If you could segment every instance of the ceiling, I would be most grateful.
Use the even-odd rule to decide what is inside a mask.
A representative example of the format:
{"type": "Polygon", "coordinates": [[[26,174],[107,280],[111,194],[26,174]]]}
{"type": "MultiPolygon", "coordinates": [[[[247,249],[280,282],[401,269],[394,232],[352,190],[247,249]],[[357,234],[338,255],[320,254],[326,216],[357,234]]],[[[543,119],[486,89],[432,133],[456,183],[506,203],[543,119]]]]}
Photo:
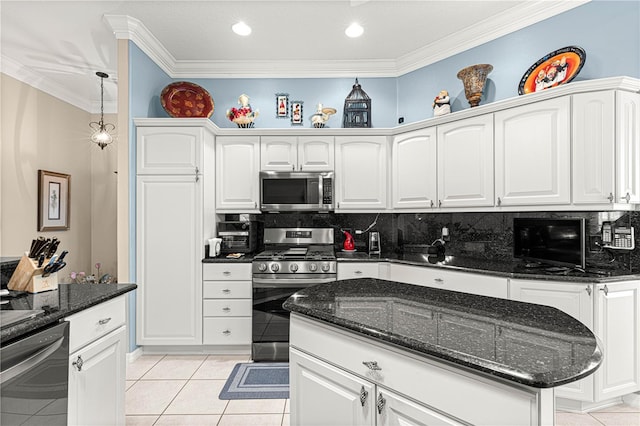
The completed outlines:
{"type": "Polygon", "coordinates": [[[105,81],[105,112],[115,112],[117,81],[117,38],[132,39],[173,78],[258,77],[310,77],[397,76],[424,66],[585,3],[589,0],[464,1],[460,0],[272,0],[250,1],[216,0],[164,0],[158,1],[114,0],[57,1],[53,0],[0,0],[2,72],[18,79],[90,112],[99,112],[100,80],[95,74],[98,70],[110,75],[105,81]],[[233,34],[230,27],[241,19],[254,29],[249,37],[241,37],[233,34]],[[364,26],[364,35],[356,40],[345,37],[344,29],[354,21],[364,26]]]}

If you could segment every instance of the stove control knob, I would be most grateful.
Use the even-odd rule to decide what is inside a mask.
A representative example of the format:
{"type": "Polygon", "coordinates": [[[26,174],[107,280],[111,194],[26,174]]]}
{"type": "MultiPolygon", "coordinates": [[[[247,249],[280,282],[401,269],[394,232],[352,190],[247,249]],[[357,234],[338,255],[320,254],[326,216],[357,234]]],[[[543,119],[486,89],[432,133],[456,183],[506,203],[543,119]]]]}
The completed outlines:
{"type": "Polygon", "coordinates": [[[329,263],[325,262],[323,262],[321,268],[323,272],[328,272],[330,270],[330,266],[329,263]]]}
{"type": "Polygon", "coordinates": [[[271,264],[271,271],[274,272],[278,272],[280,268],[280,267],[278,263],[275,263],[271,264]]]}
{"type": "Polygon", "coordinates": [[[261,272],[265,272],[267,269],[267,265],[264,263],[260,263],[258,266],[258,270],[261,272]]]}
{"type": "Polygon", "coordinates": [[[310,264],[309,265],[309,271],[313,272],[317,271],[317,265],[316,263],[312,263],[310,264]]]}
{"type": "Polygon", "coordinates": [[[294,272],[298,271],[299,268],[297,264],[296,263],[292,263],[289,268],[291,272],[292,272],[296,273],[294,272]]]}

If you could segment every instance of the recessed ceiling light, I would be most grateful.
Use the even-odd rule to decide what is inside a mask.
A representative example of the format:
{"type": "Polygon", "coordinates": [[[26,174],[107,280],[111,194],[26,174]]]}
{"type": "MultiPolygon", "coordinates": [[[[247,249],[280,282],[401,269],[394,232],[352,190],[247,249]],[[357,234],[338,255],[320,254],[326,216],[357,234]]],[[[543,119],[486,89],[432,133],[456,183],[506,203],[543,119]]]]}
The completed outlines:
{"type": "Polygon", "coordinates": [[[354,38],[358,37],[362,35],[364,31],[363,27],[361,26],[357,23],[353,23],[348,27],[346,28],[345,33],[348,37],[354,38]]]}
{"type": "Polygon", "coordinates": [[[250,35],[252,31],[250,27],[246,24],[244,22],[240,21],[232,26],[232,30],[237,34],[242,36],[246,36],[250,35]]]}

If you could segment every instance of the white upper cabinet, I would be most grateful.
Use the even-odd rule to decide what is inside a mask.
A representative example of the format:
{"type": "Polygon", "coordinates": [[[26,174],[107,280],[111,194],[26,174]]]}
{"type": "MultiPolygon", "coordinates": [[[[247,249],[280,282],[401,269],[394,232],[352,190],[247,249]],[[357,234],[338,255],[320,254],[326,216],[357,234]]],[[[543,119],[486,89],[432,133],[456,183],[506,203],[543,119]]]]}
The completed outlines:
{"type": "Polygon", "coordinates": [[[615,182],[615,94],[612,90],[603,92],[587,93],[573,95],[572,128],[573,135],[572,140],[573,159],[572,163],[573,185],[572,191],[574,204],[605,204],[614,202],[615,182]]]}
{"type": "Polygon", "coordinates": [[[388,149],[386,136],[368,136],[352,136],[336,137],[336,166],[335,181],[336,211],[351,211],[384,210],[387,206],[387,180],[388,160],[387,155],[388,149]]]}
{"type": "Polygon", "coordinates": [[[221,136],[216,138],[216,210],[239,213],[245,213],[258,212],[259,204],[259,178],[260,156],[260,136],[221,136]]]}
{"type": "Polygon", "coordinates": [[[437,134],[438,164],[438,207],[469,207],[494,206],[493,178],[494,173],[493,164],[494,159],[493,142],[493,115],[487,114],[438,126],[437,134]]]}
{"type": "Polygon", "coordinates": [[[137,174],[151,174],[155,175],[170,174],[193,174],[202,170],[201,159],[202,142],[205,138],[205,130],[201,127],[173,127],[166,126],[162,127],[137,127],[137,174]]]}
{"type": "Polygon", "coordinates": [[[422,210],[434,207],[437,201],[437,160],[436,129],[432,127],[395,136],[392,145],[392,196],[394,209],[403,209],[422,210]]]}
{"type": "Polygon", "coordinates": [[[620,91],[616,91],[616,163],[617,169],[616,173],[617,203],[640,203],[640,94],[620,91]]]}
{"type": "Polygon", "coordinates": [[[261,163],[261,170],[286,171],[334,171],[334,138],[325,136],[263,136],[260,143],[261,163]]]}
{"type": "Polygon", "coordinates": [[[571,189],[570,104],[570,96],[566,96],[495,112],[495,140],[496,160],[495,167],[496,205],[501,206],[544,205],[570,204],[571,189]]]}

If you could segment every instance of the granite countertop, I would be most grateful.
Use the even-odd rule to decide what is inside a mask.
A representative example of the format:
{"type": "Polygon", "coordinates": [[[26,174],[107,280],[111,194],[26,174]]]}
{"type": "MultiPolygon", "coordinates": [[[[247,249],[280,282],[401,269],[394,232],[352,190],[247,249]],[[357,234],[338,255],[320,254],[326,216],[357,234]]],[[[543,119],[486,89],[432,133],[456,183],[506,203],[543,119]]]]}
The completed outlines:
{"type": "Polygon", "coordinates": [[[250,263],[253,261],[255,254],[251,253],[252,254],[245,254],[241,257],[236,259],[234,258],[227,258],[224,254],[217,257],[206,257],[201,261],[204,263],[250,263]]]}
{"type": "Polygon", "coordinates": [[[377,340],[395,345],[418,354],[443,360],[494,376],[538,388],[549,388],[572,382],[591,374],[598,368],[602,360],[602,353],[598,340],[588,328],[572,317],[552,307],[375,279],[360,278],[313,286],[297,292],[284,303],[285,309],[377,340]]]}
{"type": "Polygon", "coordinates": [[[39,328],[47,326],[73,314],[131,291],[137,288],[137,284],[60,284],[56,290],[33,294],[25,292],[11,291],[11,298],[7,299],[13,307],[23,310],[35,310],[40,309],[44,310],[44,314],[32,319],[18,323],[0,330],[0,343],[3,344],[39,328]]]}
{"type": "Polygon", "coordinates": [[[403,254],[391,253],[384,253],[376,255],[370,255],[365,252],[346,253],[342,252],[336,252],[338,262],[387,262],[419,266],[440,268],[451,270],[511,278],[579,282],[604,283],[640,279],[640,273],[633,273],[627,270],[613,269],[604,269],[588,268],[584,271],[573,269],[546,267],[527,268],[522,261],[516,260],[510,262],[452,256],[438,257],[420,253],[407,253],[403,254]]]}

